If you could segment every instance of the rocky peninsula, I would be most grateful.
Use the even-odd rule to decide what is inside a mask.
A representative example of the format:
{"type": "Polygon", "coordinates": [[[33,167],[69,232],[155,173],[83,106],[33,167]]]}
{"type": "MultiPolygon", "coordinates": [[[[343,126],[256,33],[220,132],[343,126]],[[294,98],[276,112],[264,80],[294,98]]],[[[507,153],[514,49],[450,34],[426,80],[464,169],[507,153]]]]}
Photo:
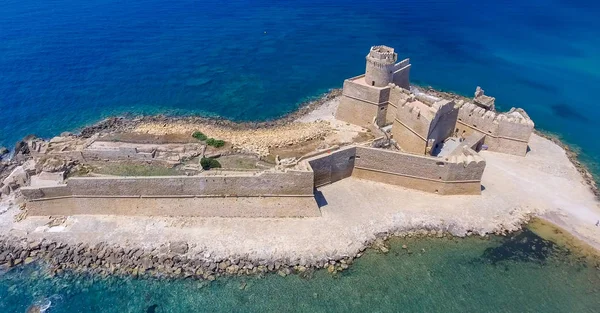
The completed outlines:
{"type": "MultiPolygon", "coordinates": [[[[600,218],[600,208],[590,184],[591,180],[569,158],[573,156],[554,141],[534,133],[530,142],[530,151],[525,158],[482,151],[488,165],[483,175],[481,196],[444,196],[353,178],[349,178],[317,189],[327,203],[320,204],[321,216],[305,218],[216,218],[79,215],[42,217],[26,215],[26,206],[18,190],[3,196],[0,205],[0,264],[9,267],[41,260],[48,265],[50,273],[60,273],[66,270],[82,270],[103,275],[148,275],[162,277],[191,277],[212,280],[221,275],[257,274],[275,272],[283,276],[293,273],[309,275],[314,268],[325,268],[332,273],[344,270],[369,247],[375,247],[384,253],[388,251],[384,240],[390,236],[459,236],[502,234],[517,230],[532,217],[540,217],[558,225],[596,248],[600,248],[600,228],[595,225],[600,218]]],[[[304,153],[307,146],[314,150],[316,138],[320,145],[342,144],[370,136],[369,131],[335,120],[334,113],[340,101],[338,90],[309,105],[309,109],[280,121],[252,125],[197,118],[146,117],[133,119],[114,118],[85,129],[75,137],[84,138],[99,134],[150,134],[154,136],[169,134],[187,134],[194,129],[204,129],[208,135],[223,138],[234,151],[254,154],[267,159],[271,151],[291,153],[293,147],[304,153]]],[[[19,164],[29,161],[28,153],[18,145],[11,162],[4,162],[3,179],[19,164]]],[[[63,164],[67,169],[77,171],[79,164],[63,164]]]]}
{"type": "Polygon", "coordinates": [[[375,45],[368,53],[365,74],[345,80],[343,90],[333,90],[281,119],[260,123],[242,123],[197,117],[148,116],[135,118],[112,117],[76,133],[64,133],[47,141],[30,135],[17,144],[9,160],[5,156],[0,167],[0,265],[7,268],[40,260],[52,275],[67,271],[83,271],[97,274],[166,277],[191,277],[213,281],[219,276],[275,273],[284,276],[294,273],[310,276],[314,269],[324,268],[332,274],[343,271],[370,246],[385,254],[390,251],[386,241],[390,236],[405,237],[425,236],[448,237],[503,235],[518,230],[532,218],[540,218],[555,224],[596,249],[600,249],[600,210],[594,178],[576,158],[575,154],[556,139],[534,132],[534,122],[523,109],[513,108],[507,112],[495,112],[495,100],[478,87],[472,99],[409,84],[410,59],[398,60],[393,48],[375,45]]]}

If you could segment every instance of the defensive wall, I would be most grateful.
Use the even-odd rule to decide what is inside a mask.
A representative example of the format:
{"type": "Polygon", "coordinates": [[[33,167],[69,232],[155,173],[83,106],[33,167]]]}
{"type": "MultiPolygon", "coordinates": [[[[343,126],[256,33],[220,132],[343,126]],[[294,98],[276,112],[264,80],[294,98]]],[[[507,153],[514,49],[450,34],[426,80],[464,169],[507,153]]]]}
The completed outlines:
{"type": "Polygon", "coordinates": [[[320,186],[349,177],[354,177],[444,195],[479,195],[481,191],[481,179],[486,164],[484,159],[468,147],[462,146],[454,153],[445,158],[440,158],[394,151],[363,146],[350,146],[334,151],[326,151],[322,154],[306,160],[314,170],[315,186],[320,186]]]}
{"type": "Polygon", "coordinates": [[[32,215],[112,214],[121,215],[215,216],[228,217],[232,216],[255,217],[320,216],[313,194],[313,173],[309,170],[299,170],[287,169],[283,171],[265,171],[261,172],[190,176],[132,177],[71,177],[65,183],[54,186],[30,187],[22,187],[21,191],[28,201],[28,212],[32,215]],[[168,206],[170,200],[180,202],[180,206],[168,206]],[[261,209],[250,209],[246,211],[245,206],[253,206],[261,209]],[[161,212],[160,207],[166,208],[161,212]]]}
{"type": "Polygon", "coordinates": [[[512,109],[506,113],[500,113],[486,110],[472,103],[466,103],[460,107],[457,120],[456,127],[457,134],[465,138],[476,132],[485,135],[484,143],[488,150],[492,151],[523,156],[527,153],[529,139],[534,128],[534,123],[524,111],[520,109],[512,109]]]}
{"type": "Polygon", "coordinates": [[[355,177],[445,195],[461,194],[476,195],[481,193],[480,181],[485,167],[485,161],[465,145],[444,159],[355,145],[322,151],[301,161],[294,169],[208,174],[192,176],[124,177],[75,177],[49,185],[22,187],[21,191],[27,201],[28,214],[35,216],[88,214],[113,215],[137,215],[223,217],[301,217],[320,216],[320,211],[314,197],[314,188],[350,177],[355,177]]]}
{"type": "Polygon", "coordinates": [[[416,99],[415,96],[403,99],[398,103],[392,131],[394,138],[402,139],[397,141],[401,149],[404,151],[417,154],[430,154],[430,150],[442,142],[453,134],[457,118],[458,112],[453,101],[443,100],[439,100],[432,103],[423,103],[429,99],[416,99]]]}

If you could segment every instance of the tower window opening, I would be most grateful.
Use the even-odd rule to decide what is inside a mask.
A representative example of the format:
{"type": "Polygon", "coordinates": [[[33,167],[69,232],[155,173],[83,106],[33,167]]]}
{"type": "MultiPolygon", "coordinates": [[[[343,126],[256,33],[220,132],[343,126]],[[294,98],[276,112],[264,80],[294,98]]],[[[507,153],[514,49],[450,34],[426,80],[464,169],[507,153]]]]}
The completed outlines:
{"type": "Polygon", "coordinates": [[[375,84],[374,80],[373,82],[372,80],[372,86],[376,85],[375,84]]]}

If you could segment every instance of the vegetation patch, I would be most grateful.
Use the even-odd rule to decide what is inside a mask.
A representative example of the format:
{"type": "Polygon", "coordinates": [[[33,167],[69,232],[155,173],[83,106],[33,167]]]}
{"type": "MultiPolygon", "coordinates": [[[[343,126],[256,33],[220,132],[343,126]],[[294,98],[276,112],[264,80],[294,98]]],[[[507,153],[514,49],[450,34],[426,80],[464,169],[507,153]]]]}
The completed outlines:
{"type": "Polygon", "coordinates": [[[216,148],[223,147],[225,145],[225,141],[212,138],[210,138],[206,140],[206,142],[207,144],[216,148]]]}
{"type": "Polygon", "coordinates": [[[203,133],[199,131],[195,131],[192,135],[192,137],[201,141],[205,141],[208,137],[203,133]]]}
{"type": "Polygon", "coordinates": [[[202,167],[204,170],[208,170],[212,168],[221,168],[221,165],[216,159],[212,158],[205,158],[205,157],[201,159],[200,163],[202,167]]]}

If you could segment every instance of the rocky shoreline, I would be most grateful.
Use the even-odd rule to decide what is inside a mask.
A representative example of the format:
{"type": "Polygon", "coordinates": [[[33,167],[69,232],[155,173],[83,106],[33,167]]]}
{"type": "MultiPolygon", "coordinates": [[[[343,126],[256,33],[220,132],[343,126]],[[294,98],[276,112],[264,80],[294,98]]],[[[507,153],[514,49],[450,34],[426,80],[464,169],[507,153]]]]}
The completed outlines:
{"type": "MultiPolygon", "coordinates": [[[[213,281],[219,277],[234,276],[276,274],[281,276],[296,275],[309,279],[315,270],[324,269],[330,274],[335,275],[346,270],[369,249],[385,254],[391,251],[387,240],[394,238],[423,238],[427,237],[444,238],[479,236],[484,240],[489,234],[469,231],[455,235],[437,228],[398,232],[377,234],[374,239],[364,243],[355,253],[344,255],[333,255],[326,258],[310,260],[302,259],[252,259],[245,256],[233,256],[226,258],[213,258],[210,252],[200,252],[192,253],[191,245],[184,241],[169,242],[157,248],[148,249],[115,245],[103,242],[92,245],[82,243],[72,244],[45,238],[39,239],[27,239],[11,236],[0,236],[0,268],[8,269],[40,261],[47,269],[47,275],[52,276],[67,273],[83,273],[101,276],[142,277],[169,279],[186,278],[213,281]]],[[[503,235],[520,230],[532,218],[527,214],[518,227],[495,232],[495,235],[503,235]]],[[[413,253],[407,245],[401,246],[409,255],[413,253]]]]}
{"type": "Polygon", "coordinates": [[[119,131],[128,131],[143,123],[166,123],[164,124],[178,123],[203,124],[221,126],[234,130],[243,129],[256,129],[271,128],[285,125],[290,123],[312,111],[327,102],[341,95],[342,89],[333,89],[328,92],[315,99],[302,104],[299,108],[288,114],[275,119],[261,122],[238,122],[220,118],[196,116],[173,116],[161,115],[134,117],[135,118],[125,117],[113,117],[105,119],[93,125],[85,127],[78,134],[84,138],[88,138],[96,134],[119,131]]]}

